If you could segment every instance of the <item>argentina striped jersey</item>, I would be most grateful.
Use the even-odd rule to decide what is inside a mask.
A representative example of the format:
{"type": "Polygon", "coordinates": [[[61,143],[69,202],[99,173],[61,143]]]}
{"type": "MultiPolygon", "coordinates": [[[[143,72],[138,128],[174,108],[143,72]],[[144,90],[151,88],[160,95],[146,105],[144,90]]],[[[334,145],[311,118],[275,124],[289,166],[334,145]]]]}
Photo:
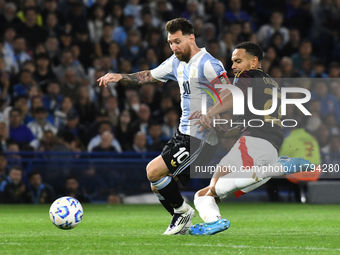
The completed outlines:
{"type": "Polygon", "coordinates": [[[189,115],[197,110],[202,110],[203,100],[205,101],[207,109],[214,105],[215,98],[212,97],[213,94],[216,97],[215,83],[227,83],[226,76],[226,72],[221,62],[212,56],[203,47],[199,52],[192,57],[188,63],[181,61],[174,55],[173,55],[156,68],[151,70],[151,74],[154,78],[163,82],[170,80],[177,81],[180,89],[182,115],[180,120],[179,131],[182,133],[195,137],[208,143],[214,145],[218,143],[218,138],[215,131],[212,129],[201,132],[198,132],[200,125],[193,125],[198,120],[188,120],[189,115]]]}

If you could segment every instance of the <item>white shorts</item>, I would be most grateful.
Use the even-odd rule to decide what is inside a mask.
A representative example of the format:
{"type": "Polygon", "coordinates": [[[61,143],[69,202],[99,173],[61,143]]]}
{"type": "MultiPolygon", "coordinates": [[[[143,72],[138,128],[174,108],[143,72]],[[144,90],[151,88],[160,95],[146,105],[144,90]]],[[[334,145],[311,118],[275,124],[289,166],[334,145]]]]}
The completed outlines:
{"type": "MultiPolygon", "coordinates": [[[[247,136],[244,136],[239,138],[228,154],[224,157],[223,157],[218,165],[222,167],[228,167],[238,171],[242,169],[242,167],[248,167],[274,164],[277,160],[278,156],[278,153],[276,149],[271,143],[264,139],[247,136]]],[[[271,178],[267,178],[245,188],[241,190],[237,190],[234,194],[230,194],[230,187],[222,187],[225,185],[220,185],[224,182],[228,182],[227,180],[223,181],[222,179],[230,179],[227,177],[218,179],[219,185],[216,185],[216,194],[222,198],[225,197],[229,197],[230,195],[234,195],[238,197],[262,185],[267,182],[271,178]]],[[[241,175],[245,177],[245,174],[241,175]]],[[[238,175],[232,174],[234,176],[238,175]]],[[[251,177],[251,174],[248,175],[251,177]]]]}

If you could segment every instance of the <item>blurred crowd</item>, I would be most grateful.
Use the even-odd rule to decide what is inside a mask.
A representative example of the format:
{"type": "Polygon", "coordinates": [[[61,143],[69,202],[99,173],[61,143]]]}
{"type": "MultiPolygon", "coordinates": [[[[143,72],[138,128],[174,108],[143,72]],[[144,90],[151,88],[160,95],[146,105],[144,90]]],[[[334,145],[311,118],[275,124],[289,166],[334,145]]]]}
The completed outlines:
{"type": "MultiPolygon", "coordinates": [[[[108,88],[99,87],[97,79],[109,72],[130,73],[155,68],[173,54],[166,40],[164,25],[168,20],[178,17],[184,17],[190,20],[194,26],[197,45],[204,48],[223,63],[231,79],[231,54],[238,43],[246,40],[259,43],[265,52],[262,69],[280,82],[280,78],[313,78],[297,85],[309,89],[312,93],[312,99],[307,106],[312,115],[306,122],[305,129],[317,139],[322,153],[340,153],[340,108],[339,104],[340,92],[340,0],[226,0],[222,1],[208,0],[153,0],[0,0],[0,151],[13,153],[23,151],[56,152],[117,152],[132,151],[137,152],[160,151],[176,131],[181,112],[179,107],[180,91],[176,82],[146,84],[142,86],[128,85],[123,82],[109,84],[108,88]]],[[[292,118],[302,113],[297,109],[290,107],[285,118],[292,118]]],[[[226,149],[231,147],[234,139],[221,143],[226,149]]],[[[296,86],[296,84],[282,82],[281,86],[296,86]]]]}
{"type": "MultiPolygon", "coordinates": [[[[339,77],[340,46],[339,42],[340,0],[323,0],[319,1],[301,0],[268,0],[248,1],[235,0],[223,1],[171,0],[142,1],[136,0],[122,1],[94,0],[1,0],[0,5],[0,49],[1,53],[0,106],[0,137],[3,151],[21,150],[50,151],[117,151],[134,151],[139,152],[160,151],[165,143],[175,133],[180,114],[179,103],[179,89],[174,82],[150,84],[142,86],[127,86],[122,81],[107,88],[99,87],[97,79],[108,72],[130,73],[154,68],[173,54],[165,39],[164,24],[174,17],[185,17],[194,24],[196,40],[199,47],[205,47],[213,56],[222,61],[232,78],[230,55],[237,43],[247,40],[260,43],[265,53],[262,68],[274,78],[324,78],[319,82],[309,83],[307,87],[312,91],[313,99],[309,104],[314,118],[310,125],[317,134],[322,147],[328,146],[332,136],[339,136],[338,126],[340,119],[339,99],[340,95],[340,84],[335,78],[339,77]]],[[[332,151],[332,147],[324,151],[332,151]]]]}

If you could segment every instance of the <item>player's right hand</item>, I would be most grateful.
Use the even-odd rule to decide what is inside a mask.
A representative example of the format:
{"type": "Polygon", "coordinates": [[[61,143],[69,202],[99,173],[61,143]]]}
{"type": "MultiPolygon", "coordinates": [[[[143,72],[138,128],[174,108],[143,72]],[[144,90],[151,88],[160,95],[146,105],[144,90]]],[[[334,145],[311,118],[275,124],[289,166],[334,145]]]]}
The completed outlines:
{"type": "Polygon", "coordinates": [[[105,85],[103,86],[107,87],[108,83],[113,82],[117,82],[121,80],[122,79],[122,75],[121,74],[111,73],[107,73],[107,74],[101,77],[97,80],[99,82],[99,86],[105,85]]]}

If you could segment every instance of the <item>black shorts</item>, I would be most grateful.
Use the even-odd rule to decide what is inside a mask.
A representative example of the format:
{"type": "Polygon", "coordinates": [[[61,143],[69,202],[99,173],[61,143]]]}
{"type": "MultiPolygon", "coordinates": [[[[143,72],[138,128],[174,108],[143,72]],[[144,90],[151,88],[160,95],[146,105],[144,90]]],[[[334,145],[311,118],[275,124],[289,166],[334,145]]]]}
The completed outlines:
{"type": "Polygon", "coordinates": [[[194,169],[195,166],[204,166],[208,164],[213,157],[217,149],[217,145],[213,146],[204,141],[188,135],[183,134],[177,131],[175,135],[169,141],[165,146],[162,151],[161,155],[168,168],[171,173],[179,179],[181,183],[185,186],[192,176],[190,176],[190,168],[194,169]]]}

